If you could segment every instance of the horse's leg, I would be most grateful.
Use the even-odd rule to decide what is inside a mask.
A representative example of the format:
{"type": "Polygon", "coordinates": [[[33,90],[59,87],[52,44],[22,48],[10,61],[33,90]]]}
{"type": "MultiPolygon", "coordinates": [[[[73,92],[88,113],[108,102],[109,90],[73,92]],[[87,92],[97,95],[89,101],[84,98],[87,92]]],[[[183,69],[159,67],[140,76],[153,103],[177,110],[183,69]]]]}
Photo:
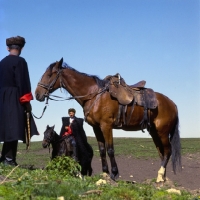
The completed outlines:
{"type": "Polygon", "coordinates": [[[108,124],[101,124],[101,129],[103,133],[105,139],[107,152],[110,159],[111,167],[111,172],[110,177],[114,180],[116,180],[119,176],[118,168],[117,165],[114,154],[113,136],[112,131],[112,127],[107,125],[108,124]]]}
{"type": "Polygon", "coordinates": [[[155,182],[164,182],[166,179],[166,168],[171,155],[171,147],[168,136],[164,137],[161,137],[161,142],[163,147],[162,147],[158,149],[161,154],[161,167],[158,172],[157,181],[155,182]],[[163,151],[162,152],[159,150],[163,149],[163,151]]]}
{"type": "Polygon", "coordinates": [[[103,134],[100,128],[95,126],[96,127],[93,127],[94,132],[98,143],[100,155],[102,163],[102,171],[109,174],[108,166],[106,158],[106,153],[105,142],[105,138],[104,140],[103,134]]]}
{"type": "Polygon", "coordinates": [[[159,134],[155,127],[151,127],[150,132],[151,135],[155,145],[158,151],[159,155],[161,159],[161,166],[158,172],[158,174],[156,182],[164,182],[166,179],[166,167],[170,158],[171,154],[171,145],[169,139],[169,134],[165,133],[159,134]]]}

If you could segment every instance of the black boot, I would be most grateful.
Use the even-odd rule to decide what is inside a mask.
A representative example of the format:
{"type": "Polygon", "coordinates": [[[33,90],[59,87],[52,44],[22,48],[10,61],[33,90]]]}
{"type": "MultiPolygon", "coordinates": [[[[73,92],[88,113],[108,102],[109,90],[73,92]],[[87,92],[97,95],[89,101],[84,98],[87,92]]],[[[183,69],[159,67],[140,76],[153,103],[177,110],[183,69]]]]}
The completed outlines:
{"type": "Polygon", "coordinates": [[[78,162],[77,153],[76,145],[73,145],[73,151],[72,158],[76,161],[78,162]]]}
{"type": "Polygon", "coordinates": [[[19,165],[14,161],[12,160],[8,161],[6,158],[3,162],[4,165],[15,166],[19,165]]]}

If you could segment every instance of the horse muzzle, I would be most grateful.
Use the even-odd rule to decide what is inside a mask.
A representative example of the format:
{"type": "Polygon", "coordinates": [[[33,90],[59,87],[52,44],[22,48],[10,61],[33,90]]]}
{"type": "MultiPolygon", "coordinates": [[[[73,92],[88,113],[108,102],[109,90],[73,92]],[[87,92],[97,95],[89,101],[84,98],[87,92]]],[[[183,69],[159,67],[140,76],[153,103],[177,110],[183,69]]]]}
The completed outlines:
{"type": "Polygon", "coordinates": [[[47,141],[43,141],[42,144],[43,148],[45,148],[49,147],[49,143],[47,141]]]}
{"type": "Polygon", "coordinates": [[[45,99],[46,95],[41,95],[37,93],[35,94],[36,100],[37,100],[41,102],[43,102],[45,99]]]}

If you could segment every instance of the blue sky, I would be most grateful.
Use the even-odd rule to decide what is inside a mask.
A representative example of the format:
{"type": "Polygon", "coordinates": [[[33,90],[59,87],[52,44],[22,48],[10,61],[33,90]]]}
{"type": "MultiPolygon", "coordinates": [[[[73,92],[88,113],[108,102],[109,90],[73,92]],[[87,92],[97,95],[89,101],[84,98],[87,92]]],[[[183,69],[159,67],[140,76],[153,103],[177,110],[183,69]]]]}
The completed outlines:
{"type": "MultiPolygon", "coordinates": [[[[141,80],[146,80],[146,87],[150,88],[167,96],[175,102],[179,109],[180,129],[181,137],[200,137],[200,0],[78,0],[61,0],[57,1],[53,0],[44,1],[38,0],[0,0],[0,60],[8,54],[5,43],[6,38],[19,35],[25,37],[27,43],[21,55],[27,60],[29,68],[33,94],[34,94],[37,84],[45,70],[50,64],[63,57],[65,62],[78,71],[99,76],[101,79],[108,75],[113,75],[119,72],[128,84],[133,84],[141,80]]],[[[71,101],[57,102],[50,101],[43,118],[39,120],[35,120],[41,135],[37,137],[33,136],[32,140],[42,140],[44,131],[47,124],[51,125],[55,125],[55,130],[59,133],[61,126],[61,117],[66,116],[68,108],[73,107],[77,110],[77,117],[83,117],[82,109],[76,101],[72,100],[71,101]]],[[[114,131],[114,137],[149,137],[148,132],[143,133],[140,131],[134,132],[114,131]]],[[[45,104],[34,100],[32,101],[33,113],[39,117],[45,104]]],[[[92,128],[84,122],[84,127],[88,136],[94,136],[92,128]]],[[[67,97],[69,95],[59,90],[54,93],[60,96],[67,97]]]]}

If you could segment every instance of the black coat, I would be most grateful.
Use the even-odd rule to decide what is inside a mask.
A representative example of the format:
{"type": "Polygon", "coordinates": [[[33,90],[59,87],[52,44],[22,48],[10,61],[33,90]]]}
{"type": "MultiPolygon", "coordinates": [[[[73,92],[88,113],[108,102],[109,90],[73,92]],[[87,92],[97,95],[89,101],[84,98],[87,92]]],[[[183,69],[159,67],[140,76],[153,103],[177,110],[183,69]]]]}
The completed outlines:
{"type": "MultiPolygon", "coordinates": [[[[72,130],[72,134],[74,137],[76,142],[78,157],[83,168],[88,168],[88,163],[92,164],[91,163],[93,156],[93,150],[91,146],[87,141],[86,133],[85,132],[83,128],[83,121],[85,121],[81,118],[74,117],[74,119],[70,126],[72,130]]],[[[70,117],[63,117],[62,120],[62,127],[60,133],[61,137],[65,131],[65,126],[69,126],[70,123],[69,118],[70,117]]]]}
{"type": "MultiPolygon", "coordinates": [[[[85,135],[85,132],[83,129],[83,119],[81,118],[74,117],[73,123],[71,125],[72,132],[75,137],[77,134],[77,130],[78,132],[83,131],[84,133],[83,135],[85,135]]],[[[65,126],[69,126],[70,122],[70,117],[62,117],[62,127],[60,132],[60,136],[62,136],[64,133],[65,131],[66,133],[65,126]]]]}
{"type": "MultiPolygon", "coordinates": [[[[2,59],[0,63],[0,141],[8,142],[16,140],[21,140],[25,143],[25,128],[26,124],[25,109],[24,105],[20,103],[20,97],[25,95],[31,93],[31,87],[28,69],[27,64],[24,58],[18,56],[10,55],[2,59]]],[[[34,121],[31,115],[31,135],[39,135],[34,121]]]]}

